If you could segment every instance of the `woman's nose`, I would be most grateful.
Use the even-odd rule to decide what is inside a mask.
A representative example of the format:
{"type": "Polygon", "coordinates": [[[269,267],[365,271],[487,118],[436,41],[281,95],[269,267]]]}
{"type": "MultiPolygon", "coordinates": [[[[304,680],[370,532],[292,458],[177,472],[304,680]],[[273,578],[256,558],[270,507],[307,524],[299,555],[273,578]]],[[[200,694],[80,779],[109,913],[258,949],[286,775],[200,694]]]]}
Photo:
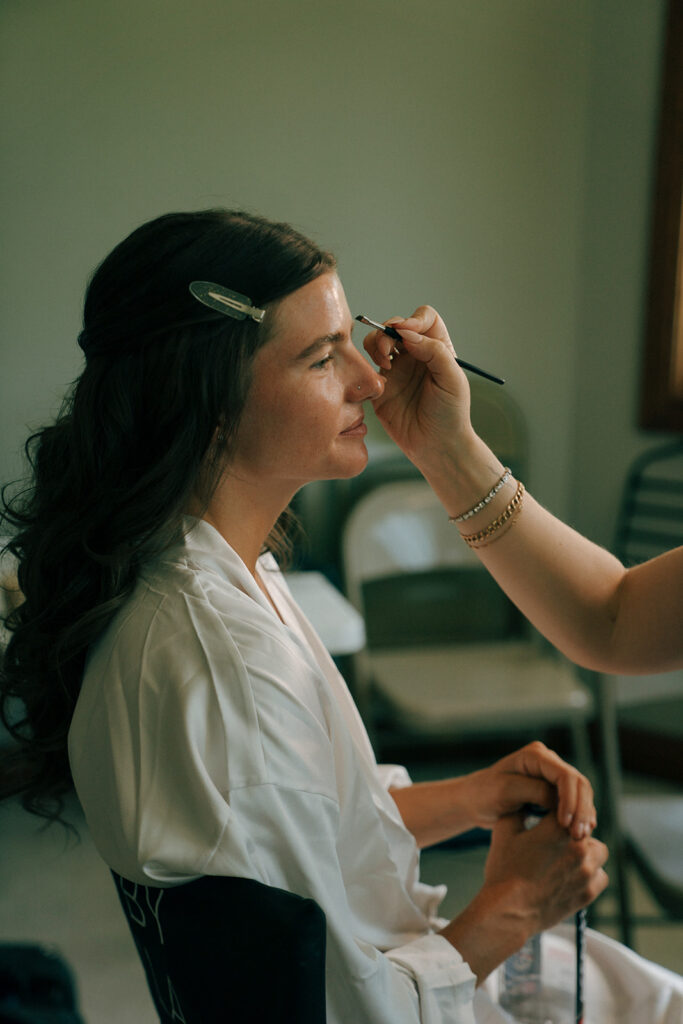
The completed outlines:
{"type": "Polygon", "coordinates": [[[354,383],[352,389],[356,393],[354,396],[357,400],[376,399],[380,397],[384,390],[385,383],[384,379],[365,358],[359,352],[359,364],[353,379],[354,383]]]}

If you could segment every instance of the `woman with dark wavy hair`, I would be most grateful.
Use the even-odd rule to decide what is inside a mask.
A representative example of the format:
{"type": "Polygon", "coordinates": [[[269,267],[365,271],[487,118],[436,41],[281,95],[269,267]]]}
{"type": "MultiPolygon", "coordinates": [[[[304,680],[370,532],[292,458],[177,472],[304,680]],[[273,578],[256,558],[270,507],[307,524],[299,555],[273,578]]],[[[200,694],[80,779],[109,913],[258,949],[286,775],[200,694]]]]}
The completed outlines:
{"type": "Polygon", "coordinates": [[[359,474],[367,463],[363,402],[391,397],[383,407],[390,432],[419,466],[433,458],[433,428],[449,401],[450,342],[420,334],[429,311],[423,306],[406,325],[398,374],[374,339],[369,346],[383,370],[377,371],[351,341],[352,320],[333,258],[289,227],[239,212],[208,211],[162,216],[131,233],[97,269],[88,288],[80,343],[87,361],[57,421],[29,440],[34,484],[6,506],[24,601],[10,617],[11,637],[2,668],[2,703],[24,713],[4,718],[18,744],[2,763],[2,796],[21,794],[28,809],[58,818],[64,793],[74,784],[95,844],[110,867],[133,883],[165,887],[207,875],[247,877],[317,900],[327,918],[327,1000],[329,1024],[474,1021],[474,987],[529,937],[593,900],[605,886],[605,847],[591,836],[595,815],[589,782],[541,744],[534,744],[471,776],[413,786],[400,768],[378,766],[344,681],[288,591],[273,556],[282,551],[288,502],[305,482],[359,474]],[[418,849],[477,825],[493,829],[482,890],[451,923],[435,916],[444,891],[420,883],[418,849]],[[556,809],[534,831],[524,832],[517,813],[529,801],[556,809]]]}
{"type": "MultiPolygon", "coordinates": [[[[5,762],[0,796],[17,786],[28,808],[50,816],[60,809],[59,797],[72,787],[65,741],[80,688],[87,651],[132,592],[142,564],[169,545],[182,530],[182,518],[190,503],[201,508],[212,494],[234,441],[250,380],[250,361],[270,335],[269,326],[227,318],[198,303],[188,290],[188,276],[228,282],[262,304],[272,303],[336,265],[334,259],[287,226],[247,214],[211,211],[163,216],[137,229],[112,252],[94,274],[88,288],[79,343],[86,357],[85,369],[65,401],[58,421],[29,438],[27,449],[34,472],[34,486],[7,505],[4,519],[18,530],[9,548],[20,559],[20,588],[25,600],[9,622],[13,634],[3,670],[3,699],[16,695],[26,708],[25,721],[6,723],[23,748],[5,762]]],[[[265,546],[286,543],[287,510],[275,520],[265,546]]]]}

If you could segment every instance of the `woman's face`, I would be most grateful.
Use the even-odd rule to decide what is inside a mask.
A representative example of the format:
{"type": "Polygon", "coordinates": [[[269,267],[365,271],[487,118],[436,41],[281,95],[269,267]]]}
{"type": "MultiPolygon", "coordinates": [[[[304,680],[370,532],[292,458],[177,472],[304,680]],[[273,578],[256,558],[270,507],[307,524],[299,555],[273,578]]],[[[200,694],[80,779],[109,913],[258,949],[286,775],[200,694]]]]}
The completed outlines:
{"type": "Polygon", "coordinates": [[[310,480],[351,477],[362,471],[367,461],[362,403],[383,393],[383,380],[352,342],[351,333],[354,324],[339,277],[334,273],[326,273],[283,299],[277,306],[271,339],[254,356],[251,384],[236,439],[230,474],[266,487],[273,485],[291,493],[310,480]]]}

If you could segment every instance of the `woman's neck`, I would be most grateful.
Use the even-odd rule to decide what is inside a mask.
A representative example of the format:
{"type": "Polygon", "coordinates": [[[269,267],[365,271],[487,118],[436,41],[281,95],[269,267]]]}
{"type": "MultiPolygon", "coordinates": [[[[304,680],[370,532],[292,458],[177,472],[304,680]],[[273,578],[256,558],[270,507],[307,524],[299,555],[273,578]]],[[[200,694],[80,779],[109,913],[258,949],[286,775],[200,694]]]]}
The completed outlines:
{"type": "Polygon", "coordinates": [[[219,483],[207,506],[203,508],[197,499],[193,501],[189,510],[191,514],[202,518],[217,530],[237,553],[251,573],[256,577],[256,562],[275,523],[294,495],[270,495],[262,488],[240,479],[225,474],[219,483]]]}

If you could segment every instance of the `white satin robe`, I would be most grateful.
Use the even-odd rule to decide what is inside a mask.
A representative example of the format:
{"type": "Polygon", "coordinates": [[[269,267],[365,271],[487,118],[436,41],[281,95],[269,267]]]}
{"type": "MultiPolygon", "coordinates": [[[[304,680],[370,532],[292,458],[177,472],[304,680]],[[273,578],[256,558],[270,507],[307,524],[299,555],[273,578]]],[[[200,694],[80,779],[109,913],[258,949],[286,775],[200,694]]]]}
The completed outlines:
{"type": "Polygon", "coordinates": [[[105,862],[128,880],[154,885],[178,884],[205,874],[248,877],[316,900],[326,914],[328,931],[326,984],[329,1024],[464,1024],[501,1019],[484,991],[475,992],[475,978],[460,954],[434,931],[443,924],[436,914],[446,889],[420,883],[418,851],[387,789],[411,782],[403,768],[377,765],[364,728],[345,683],[308,621],[294,602],[272,556],[261,557],[258,568],[284,625],[238,556],[215,529],[202,520],[187,519],[187,537],[144,571],[135,591],[92,650],[69,734],[69,756],[75,784],[94,841],[105,862]]]}

